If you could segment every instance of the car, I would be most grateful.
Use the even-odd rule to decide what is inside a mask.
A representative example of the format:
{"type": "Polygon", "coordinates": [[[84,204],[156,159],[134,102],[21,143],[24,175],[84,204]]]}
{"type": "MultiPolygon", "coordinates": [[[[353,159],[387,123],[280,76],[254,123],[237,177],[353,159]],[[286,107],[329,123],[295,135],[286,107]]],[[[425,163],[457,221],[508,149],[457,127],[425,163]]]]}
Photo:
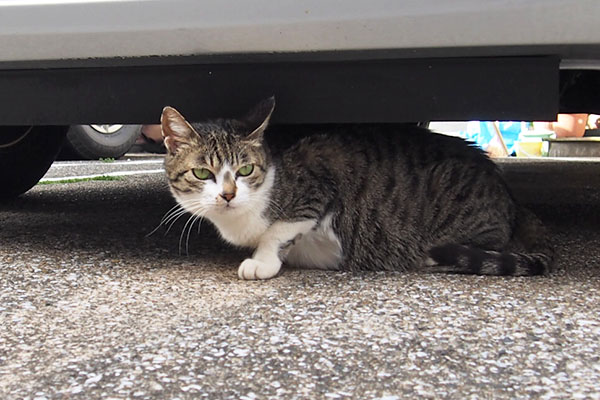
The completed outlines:
{"type": "Polygon", "coordinates": [[[453,2],[372,0],[333,2],[314,0],[259,0],[250,2],[233,0],[0,0],[0,133],[0,182],[3,198],[19,195],[37,182],[58,153],[69,125],[157,123],[163,106],[174,105],[192,120],[237,115],[262,98],[275,95],[279,104],[274,123],[386,123],[439,120],[553,120],[558,112],[599,112],[600,4],[597,0],[525,0],[518,2],[459,0],[453,2]]]}

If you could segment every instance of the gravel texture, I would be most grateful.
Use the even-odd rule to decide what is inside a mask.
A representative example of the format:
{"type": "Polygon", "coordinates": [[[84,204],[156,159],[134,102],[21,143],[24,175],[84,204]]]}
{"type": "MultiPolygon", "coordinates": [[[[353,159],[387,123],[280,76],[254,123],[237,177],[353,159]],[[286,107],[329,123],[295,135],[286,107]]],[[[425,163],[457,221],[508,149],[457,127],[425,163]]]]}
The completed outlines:
{"type": "Polygon", "coordinates": [[[501,164],[517,195],[548,223],[559,257],[556,271],[549,276],[529,278],[387,273],[343,273],[286,269],[277,278],[263,282],[239,281],[236,266],[249,253],[223,245],[207,223],[193,230],[186,255],[184,217],[167,233],[163,228],[146,238],[173,204],[162,175],[128,177],[119,182],[88,182],[39,186],[17,200],[0,206],[0,399],[109,398],[113,399],[270,398],[308,399],[495,398],[600,398],[600,264],[599,239],[600,163],[516,163],[501,164]]]}

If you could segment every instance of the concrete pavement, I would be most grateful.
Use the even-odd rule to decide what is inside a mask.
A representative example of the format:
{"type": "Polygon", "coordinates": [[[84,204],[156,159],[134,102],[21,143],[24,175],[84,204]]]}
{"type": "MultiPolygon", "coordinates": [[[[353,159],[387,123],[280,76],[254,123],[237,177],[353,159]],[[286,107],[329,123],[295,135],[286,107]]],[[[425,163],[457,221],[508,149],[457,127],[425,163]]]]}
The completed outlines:
{"type": "Polygon", "coordinates": [[[0,399],[108,398],[119,399],[264,398],[317,399],[486,398],[600,398],[600,266],[599,237],[600,163],[517,163],[501,164],[518,197],[527,203],[550,225],[559,255],[558,270],[550,276],[529,278],[383,273],[343,273],[286,269],[278,278],[261,282],[238,281],[237,265],[249,252],[224,245],[207,223],[192,230],[186,255],[185,216],[166,234],[163,228],[146,238],[173,205],[162,174],[129,175],[118,181],[41,185],[0,209],[0,399]]]}

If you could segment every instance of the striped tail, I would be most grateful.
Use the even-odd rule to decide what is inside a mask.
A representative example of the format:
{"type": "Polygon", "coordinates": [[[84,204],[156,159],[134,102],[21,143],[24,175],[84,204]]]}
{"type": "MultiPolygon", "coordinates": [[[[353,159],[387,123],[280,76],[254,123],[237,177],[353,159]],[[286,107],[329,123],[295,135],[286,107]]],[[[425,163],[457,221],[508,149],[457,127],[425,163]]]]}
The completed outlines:
{"type": "Polygon", "coordinates": [[[442,272],[487,275],[510,275],[519,276],[540,275],[550,271],[550,267],[552,263],[552,257],[545,253],[516,253],[487,251],[472,247],[452,244],[433,247],[429,252],[428,270],[434,272],[442,272]]]}
{"type": "Polygon", "coordinates": [[[426,262],[426,270],[433,272],[441,272],[486,275],[505,275],[522,276],[541,275],[551,271],[554,260],[554,251],[548,243],[546,229],[535,215],[524,209],[519,209],[517,223],[513,236],[513,241],[526,250],[513,252],[502,252],[483,250],[472,246],[455,244],[446,244],[434,247],[429,250],[429,258],[426,262]]]}

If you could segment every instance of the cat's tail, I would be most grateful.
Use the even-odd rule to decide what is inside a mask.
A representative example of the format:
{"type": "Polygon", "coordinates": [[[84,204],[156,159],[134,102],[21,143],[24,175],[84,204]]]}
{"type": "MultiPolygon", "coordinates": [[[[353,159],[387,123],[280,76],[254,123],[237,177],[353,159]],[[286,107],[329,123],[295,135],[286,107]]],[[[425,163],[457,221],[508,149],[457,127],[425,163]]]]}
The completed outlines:
{"type": "Polygon", "coordinates": [[[508,275],[519,276],[540,275],[551,272],[554,260],[554,250],[548,241],[546,229],[538,218],[532,213],[525,209],[520,209],[516,220],[517,224],[513,236],[513,242],[523,248],[523,251],[512,251],[500,252],[483,250],[475,247],[455,244],[446,244],[434,247],[429,250],[429,257],[426,263],[426,269],[433,272],[442,272],[487,275],[508,275]]]}

